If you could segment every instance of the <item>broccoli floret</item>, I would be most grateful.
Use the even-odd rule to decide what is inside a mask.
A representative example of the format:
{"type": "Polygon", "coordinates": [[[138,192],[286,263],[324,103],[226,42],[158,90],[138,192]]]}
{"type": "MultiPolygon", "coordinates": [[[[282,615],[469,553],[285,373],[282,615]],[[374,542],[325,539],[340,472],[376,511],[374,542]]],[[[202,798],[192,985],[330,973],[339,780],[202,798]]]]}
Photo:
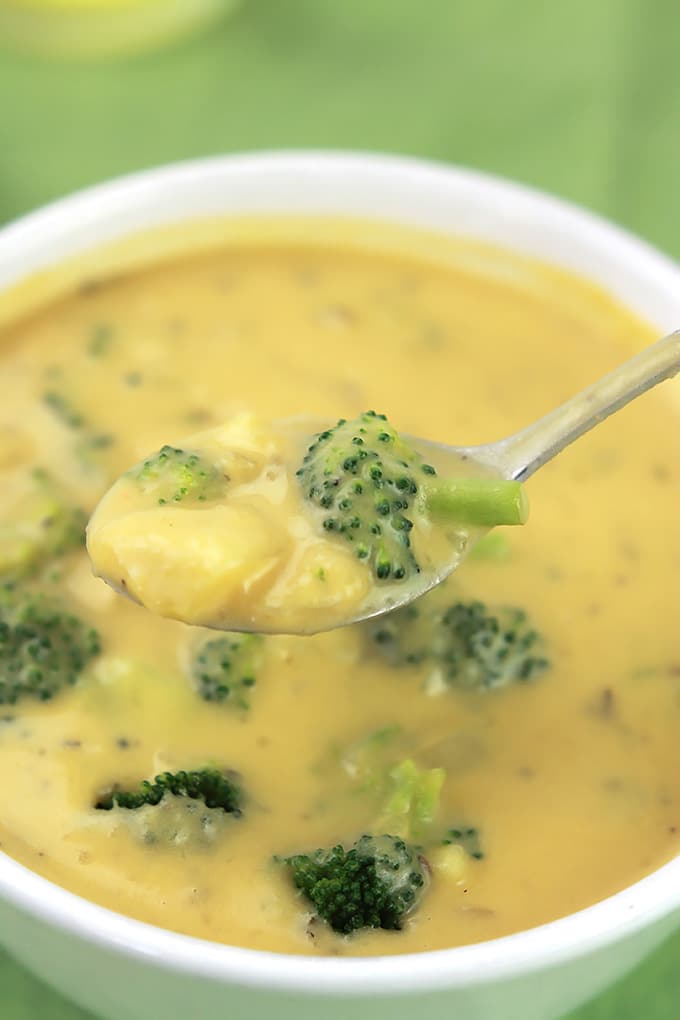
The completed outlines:
{"type": "Polygon", "coordinates": [[[242,709],[249,709],[251,689],[255,686],[262,659],[264,639],[261,635],[225,632],[218,637],[211,638],[199,645],[191,663],[191,678],[199,694],[204,700],[222,703],[242,709]]]}
{"type": "Polygon", "coordinates": [[[62,603],[50,600],[42,594],[21,590],[9,584],[0,587],[0,704],[12,704],[24,696],[43,701],[49,700],[64,687],[75,683],[89,661],[100,652],[100,643],[98,633],[66,609],[62,603]]]}
{"type": "Polygon", "coordinates": [[[235,774],[213,768],[204,768],[192,771],[166,772],[156,776],[153,781],[143,781],[136,790],[123,790],[115,787],[102,794],[95,803],[95,808],[110,813],[108,817],[112,825],[123,824],[140,841],[147,844],[161,844],[176,848],[188,845],[194,850],[209,846],[219,839],[232,819],[240,817],[242,813],[243,792],[235,774]]]}
{"type": "Polygon", "coordinates": [[[412,759],[406,759],[389,770],[387,777],[387,788],[383,811],[375,827],[379,831],[390,831],[403,838],[421,841],[432,826],[438,810],[442,786],[447,775],[443,768],[420,769],[412,759]]]}
{"type": "Polygon", "coordinates": [[[373,831],[390,832],[404,839],[421,842],[429,836],[438,811],[441,793],[447,771],[442,768],[423,769],[410,757],[400,759],[400,753],[410,742],[397,724],[390,724],[372,732],[356,741],[340,754],[339,761],[344,773],[352,782],[352,792],[364,794],[373,798],[377,806],[376,818],[371,827],[373,831]]]}
{"type": "Polygon", "coordinates": [[[159,506],[171,503],[203,501],[218,498],[223,494],[228,480],[221,469],[207,458],[196,452],[175,447],[165,444],[160,450],[153,454],[126,474],[141,485],[143,492],[156,496],[159,506]]]}
{"type": "Polygon", "coordinates": [[[526,613],[522,609],[511,607],[488,608],[480,602],[455,602],[442,610],[434,607],[426,598],[402,611],[396,611],[369,628],[375,648],[394,666],[426,664],[433,667],[425,684],[430,693],[438,693],[442,688],[485,689],[500,687],[516,681],[527,681],[539,677],[550,665],[543,638],[532,626],[526,613]]]}
{"type": "Polygon", "coordinates": [[[441,618],[447,640],[440,653],[440,660],[444,666],[447,682],[455,686],[467,688],[491,688],[505,685],[514,681],[525,681],[535,678],[548,668],[549,662],[542,652],[542,641],[537,631],[531,626],[526,613],[521,608],[503,607],[491,612],[480,602],[463,603],[457,602],[448,609],[441,618]]]}
{"type": "Polygon", "coordinates": [[[242,792],[235,779],[225,772],[212,768],[205,768],[191,771],[165,772],[156,776],[153,781],[143,780],[139,785],[138,789],[129,791],[113,788],[100,796],[94,806],[100,810],[110,810],[116,807],[129,810],[137,810],[146,806],[156,806],[169,797],[185,797],[202,802],[206,808],[220,810],[225,813],[238,816],[242,813],[242,792]]]}
{"type": "Polygon", "coordinates": [[[85,529],[87,518],[84,511],[71,505],[47,472],[37,468],[32,474],[30,486],[20,499],[4,508],[0,517],[0,576],[16,578],[25,577],[54,557],[61,555],[84,544],[85,529]]]}
{"type": "Polygon", "coordinates": [[[498,479],[466,477],[454,480],[440,480],[434,467],[401,437],[383,415],[370,411],[352,421],[340,420],[336,426],[317,435],[306,453],[297,475],[305,497],[322,511],[322,528],[353,544],[357,557],[367,563],[378,581],[403,581],[419,573],[420,567],[413,550],[410,536],[416,516],[427,512],[455,520],[464,525],[490,525],[502,523],[525,523],[526,507],[520,483],[498,479]]]}
{"type": "Polygon", "coordinates": [[[341,419],[335,427],[319,434],[308,450],[297,474],[306,497],[324,511],[323,527],[354,543],[357,557],[367,561],[378,579],[401,580],[420,571],[412,550],[409,534],[413,526],[412,516],[405,516],[418,493],[419,476],[427,473],[434,474],[434,470],[401,440],[384,416],[368,412],[350,423],[341,419]]]}
{"type": "Polygon", "coordinates": [[[401,929],[405,919],[417,906],[427,886],[428,872],[426,862],[417,849],[398,837],[390,835],[363,835],[347,850],[341,845],[307,854],[299,854],[283,859],[282,863],[289,868],[295,885],[310,902],[316,913],[336,932],[346,935],[363,928],[401,929]]]}

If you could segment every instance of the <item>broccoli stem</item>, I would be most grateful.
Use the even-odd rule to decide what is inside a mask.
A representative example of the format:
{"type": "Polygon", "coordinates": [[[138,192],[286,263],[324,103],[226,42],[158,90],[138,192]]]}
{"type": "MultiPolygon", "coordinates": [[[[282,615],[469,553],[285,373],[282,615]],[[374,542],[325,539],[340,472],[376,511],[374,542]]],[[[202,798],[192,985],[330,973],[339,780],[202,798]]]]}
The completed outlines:
{"type": "Polygon", "coordinates": [[[434,477],[421,487],[427,509],[433,516],[453,519],[467,525],[487,526],[524,524],[528,516],[528,502],[522,484],[516,481],[494,478],[465,477],[456,479],[442,479],[434,477]]]}

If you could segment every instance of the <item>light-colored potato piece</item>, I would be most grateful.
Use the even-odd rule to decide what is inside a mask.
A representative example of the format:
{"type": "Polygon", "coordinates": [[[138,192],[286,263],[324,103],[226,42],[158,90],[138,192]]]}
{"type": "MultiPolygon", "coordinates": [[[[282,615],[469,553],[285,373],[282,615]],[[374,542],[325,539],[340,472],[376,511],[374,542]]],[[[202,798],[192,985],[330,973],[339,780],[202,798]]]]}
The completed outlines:
{"type": "Polygon", "coordinates": [[[267,423],[252,413],[246,412],[232,418],[216,427],[197,433],[185,440],[184,445],[200,450],[205,453],[214,455],[216,460],[222,457],[234,461],[235,481],[248,481],[247,468],[250,463],[260,469],[266,463],[275,462],[281,458],[283,438],[277,435],[267,423]]]}
{"type": "Polygon", "coordinates": [[[333,619],[351,618],[369,594],[372,580],[365,567],[349,549],[324,539],[309,540],[300,551],[289,567],[268,593],[261,610],[263,617],[269,612],[278,619],[289,620],[292,632],[301,632],[319,625],[331,611],[333,619]]]}
{"type": "Polygon", "coordinates": [[[94,519],[88,533],[88,551],[98,574],[139,603],[159,614],[198,624],[219,624],[225,611],[229,620],[248,626],[250,608],[262,585],[279,567],[286,553],[289,539],[253,508],[236,505],[218,505],[203,509],[185,509],[180,512],[169,506],[134,512],[103,522],[99,527],[94,519]]]}

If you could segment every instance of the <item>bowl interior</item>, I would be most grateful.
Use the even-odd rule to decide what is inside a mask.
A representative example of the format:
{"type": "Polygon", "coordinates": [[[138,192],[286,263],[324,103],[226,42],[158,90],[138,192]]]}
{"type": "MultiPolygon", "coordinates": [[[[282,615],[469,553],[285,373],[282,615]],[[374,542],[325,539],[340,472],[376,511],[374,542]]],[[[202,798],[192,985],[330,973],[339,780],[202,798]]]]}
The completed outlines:
{"type": "MultiPolygon", "coordinates": [[[[105,184],[52,205],[13,224],[0,233],[0,286],[21,296],[21,282],[35,273],[44,274],[45,299],[68,282],[56,267],[86,254],[90,272],[108,272],[126,263],[124,239],[139,232],[166,228],[167,248],[182,246],[182,223],[203,218],[279,215],[348,217],[385,221],[490,242],[573,270],[597,282],[664,333],[680,322],[680,272],[671,262],[640,241],[593,216],[536,192],[470,171],[447,169],[404,159],[346,154],[288,153],[212,159],[151,171],[105,184]]],[[[632,887],[587,909],[547,925],[490,942],[430,953],[367,960],[291,957],[218,945],[161,930],[110,912],[58,888],[4,855],[0,855],[0,895],[56,926],[126,953],[150,957],[161,966],[272,987],[362,991],[462,985],[527,971],[588,952],[680,909],[680,860],[672,861],[632,887]]],[[[206,243],[223,243],[225,227],[207,227],[206,243]]]]}

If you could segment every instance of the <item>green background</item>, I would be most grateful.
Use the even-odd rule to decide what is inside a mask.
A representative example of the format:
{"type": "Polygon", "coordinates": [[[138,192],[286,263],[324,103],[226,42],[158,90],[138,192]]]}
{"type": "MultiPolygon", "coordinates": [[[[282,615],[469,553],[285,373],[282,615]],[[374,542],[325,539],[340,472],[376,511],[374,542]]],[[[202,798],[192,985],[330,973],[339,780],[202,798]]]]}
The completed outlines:
{"type": "MultiPolygon", "coordinates": [[[[242,10],[222,27],[166,53],[118,62],[73,65],[0,54],[0,223],[56,197],[101,179],[172,160],[220,152],[281,147],[333,147],[406,153],[482,168],[558,193],[625,225],[675,257],[680,257],[680,82],[679,65],[680,5],[674,0],[513,0],[245,0],[242,10]]],[[[680,937],[675,938],[624,982],[576,1014],[573,1020],[675,1020],[680,1014],[680,937]]],[[[3,1020],[81,1020],[85,1017],[0,955],[0,1015],[3,1020]]]]}

